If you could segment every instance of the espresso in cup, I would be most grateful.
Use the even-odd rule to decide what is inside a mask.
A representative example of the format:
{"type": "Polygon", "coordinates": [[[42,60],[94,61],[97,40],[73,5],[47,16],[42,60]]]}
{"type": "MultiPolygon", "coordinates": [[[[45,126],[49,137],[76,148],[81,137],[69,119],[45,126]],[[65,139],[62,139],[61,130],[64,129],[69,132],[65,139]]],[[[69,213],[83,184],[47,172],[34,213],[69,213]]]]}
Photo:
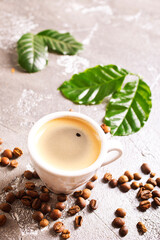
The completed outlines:
{"type": "Polygon", "coordinates": [[[51,120],[47,122],[39,128],[35,137],[35,149],[40,158],[46,163],[56,169],[59,169],[67,171],[74,171],[86,168],[93,164],[97,159],[100,153],[101,149],[101,142],[100,138],[98,134],[92,126],[86,121],[82,119],[77,117],[66,116],[51,120]]]}

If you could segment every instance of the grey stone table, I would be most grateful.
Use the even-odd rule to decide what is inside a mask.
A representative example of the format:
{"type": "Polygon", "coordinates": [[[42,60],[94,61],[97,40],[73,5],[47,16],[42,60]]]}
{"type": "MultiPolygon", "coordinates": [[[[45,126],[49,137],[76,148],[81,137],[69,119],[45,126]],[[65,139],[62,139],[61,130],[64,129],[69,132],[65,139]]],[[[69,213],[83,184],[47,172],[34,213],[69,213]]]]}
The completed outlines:
{"type": "MultiPolygon", "coordinates": [[[[99,207],[92,215],[85,208],[82,212],[84,220],[82,227],[75,231],[72,218],[67,218],[63,216],[66,227],[71,230],[71,239],[82,240],[101,240],[105,239],[112,240],[120,239],[117,229],[113,228],[111,224],[115,209],[122,206],[127,210],[126,223],[130,231],[125,239],[135,240],[139,239],[160,240],[160,210],[151,208],[144,213],[139,212],[137,208],[138,202],[135,197],[136,191],[132,190],[125,194],[121,193],[118,189],[110,189],[107,184],[101,182],[103,174],[108,170],[117,179],[126,169],[135,172],[140,172],[140,165],[144,162],[148,162],[154,172],[160,176],[160,140],[159,136],[160,132],[159,122],[160,110],[159,104],[160,100],[160,69],[159,65],[160,59],[160,1],[138,0],[133,1],[127,0],[72,0],[68,1],[62,0],[57,1],[41,0],[28,1],[8,0],[0,0],[0,135],[4,140],[3,148],[13,148],[18,145],[25,153],[19,160],[19,165],[16,169],[0,168],[0,190],[12,181],[15,188],[20,188],[23,183],[21,176],[24,171],[31,168],[27,147],[27,135],[34,122],[44,115],[56,111],[67,110],[71,108],[88,115],[101,124],[105,111],[105,103],[97,106],[78,106],[66,99],[57,91],[57,87],[65,80],[69,79],[73,74],[99,64],[116,64],[137,73],[141,74],[151,88],[153,104],[151,115],[144,128],[134,135],[116,138],[124,145],[124,155],[120,160],[103,168],[98,173],[99,177],[91,196],[99,200],[99,207]],[[49,54],[49,64],[43,71],[33,74],[24,73],[17,65],[16,42],[23,33],[30,32],[36,33],[49,28],[63,32],[70,31],[84,46],[84,50],[75,56],[62,56],[54,54],[49,54]],[[148,231],[144,236],[140,236],[135,228],[138,221],[144,222],[148,231]],[[15,73],[11,73],[11,68],[15,68],[15,73]]],[[[9,219],[5,227],[0,229],[0,240],[22,239],[26,240],[59,239],[59,236],[55,236],[51,230],[52,222],[48,228],[41,230],[32,222],[30,209],[25,211],[14,202],[12,212],[7,215],[9,219]]],[[[70,197],[67,204],[71,204],[72,199],[70,197]]],[[[2,201],[5,194],[0,194],[2,201]]],[[[148,178],[143,178],[143,182],[148,178]]],[[[55,197],[53,194],[53,202],[55,197]]]]}

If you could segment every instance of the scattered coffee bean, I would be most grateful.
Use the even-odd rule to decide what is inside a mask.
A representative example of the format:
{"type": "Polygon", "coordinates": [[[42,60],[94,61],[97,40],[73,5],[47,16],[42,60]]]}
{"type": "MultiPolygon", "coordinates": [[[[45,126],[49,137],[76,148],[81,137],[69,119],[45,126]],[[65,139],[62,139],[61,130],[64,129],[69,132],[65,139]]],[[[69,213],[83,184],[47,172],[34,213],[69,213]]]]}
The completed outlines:
{"type": "Polygon", "coordinates": [[[94,186],[93,182],[89,182],[86,184],[86,188],[91,190],[95,187],[94,186]]]}
{"type": "Polygon", "coordinates": [[[78,190],[80,191],[75,191],[73,195],[76,199],[77,198],[81,196],[82,196],[83,192],[82,190],[78,190]]]}
{"type": "Polygon", "coordinates": [[[39,197],[42,202],[48,202],[50,200],[50,196],[49,193],[41,193],[39,197]]]}
{"type": "Polygon", "coordinates": [[[95,174],[91,179],[91,181],[96,181],[98,178],[97,174],[95,174]]]}
{"type": "Polygon", "coordinates": [[[40,226],[44,228],[45,227],[49,225],[49,221],[46,219],[42,219],[40,222],[40,226]]]}
{"type": "Polygon", "coordinates": [[[154,200],[154,202],[156,206],[160,206],[160,197],[155,197],[154,200]]]}
{"type": "Polygon", "coordinates": [[[111,181],[112,177],[112,174],[110,173],[105,173],[104,178],[103,176],[103,181],[107,183],[107,182],[111,181]]]}
{"type": "Polygon", "coordinates": [[[136,180],[140,180],[142,178],[140,174],[138,173],[134,173],[134,179],[136,180]]]}
{"type": "Polygon", "coordinates": [[[1,160],[1,164],[2,166],[6,166],[10,163],[9,158],[5,157],[2,157],[1,160]]]}
{"type": "Polygon", "coordinates": [[[128,233],[128,228],[126,226],[122,226],[119,231],[119,235],[122,237],[126,236],[128,233]]]}
{"type": "Polygon", "coordinates": [[[91,195],[91,191],[90,190],[86,188],[86,189],[83,190],[82,196],[84,199],[88,199],[91,195]]]}
{"type": "Polygon", "coordinates": [[[5,212],[9,213],[11,209],[11,205],[8,203],[1,203],[0,206],[0,210],[4,211],[5,212]]]}
{"type": "Polygon", "coordinates": [[[129,171],[125,171],[124,174],[125,175],[127,176],[129,181],[133,180],[134,177],[133,174],[132,175],[129,171]]]}
{"type": "Polygon", "coordinates": [[[147,200],[143,200],[145,201],[141,201],[139,205],[139,209],[142,211],[145,211],[151,207],[151,203],[147,200]]]}
{"type": "Polygon", "coordinates": [[[53,209],[50,214],[50,218],[54,220],[56,220],[62,216],[62,214],[60,210],[58,209],[53,209]]]}
{"type": "Polygon", "coordinates": [[[63,223],[61,222],[56,222],[53,226],[53,230],[57,233],[61,233],[64,229],[65,227],[63,223]]]}
{"type": "Polygon", "coordinates": [[[106,133],[107,133],[111,131],[110,127],[103,123],[102,125],[101,123],[101,127],[105,134],[106,133]]]}
{"type": "Polygon", "coordinates": [[[72,216],[79,212],[80,211],[80,207],[77,205],[72,206],[68,211],[67,210],[68,215],[72,216]]]}
{"type": "Polygon", "coordinates": [[[49,193],[49,189],[45,186],[41,186],[40,190],[44,193],[49,193]]]}
{"type": "Polygon", "coordinates": [[[139,198],[140,198],[141,194],[142,191],[147,189],[143,188],[145,187],[141,187],[138,192],[136,197],[139,198]]]}
{"type": "Polygon", "coordinates": [[[90,209],[92,210],[96,210],[98,208],[98,204],[97,200],[93,199],[92,199],[89,204],[90,209]]]}
{"type": "Polygon", "coordinates": [[[69,230],[65,229],[62,231],[61,237],[64,239],[66,239],[70,238],[71,235],[69,230]]]}
{"type": "Polygon", "coordinates": [[[152,191],[153,198],[154,197],[159,197],[160,199],[160,191],[156,190],[152,191]]]}
{"type": "Polygon", "coordinates": [[[147,182],[144,186],[145,189],[152,191],[154,188],[154,186],[152,184],[148,183],[147,182]]]}
{"type": "Polygon", "coordinates": [[[35,198],[32,203],[32,208],[35,210],[37,210],[41,208],[41,200],[39,198],[35,198]]]}
{"type": "Polygon", "coordinates": [[[44,217],[43,213],[39,211],[35,211],[32,216],[32,217],[35,221],[40,222],[44,217]]]}
{"type": "Polygon", "coordinates": [[[21,190],[19,190],[15,195],[17,199],[20,199],[27,194],[26,193],[23,189],[21,190]]]}
{"type": "Polygon", "coordinates": [[[55,208],[61,210],[59,211],[63,211],[64,210],[66,206],[65,206],[64,202],[57,202],[55,206],[55,208]]]}
{"type": "Polygon", "coordinates": [[[82,209],[86,206],[86,202],[84,198],[80,197],[79,196],[76,202],[77,205],[82,209]]]}
{"type": "Polygon", "coordinates": [[[32,182],[26,182],[25,185],[26,189],[31,190],[33,190],[35,188],[35,184],[32,182]]]}
{"type": "Polygon", "coordinates": [[[114,227],[119,228],[121,228],[125,223],[124,219],[119,217],[116,217],[113,221],[112,223],[114,227]]]}
{"type": "Polygon", "coordinates": [[[13,188],[11,186],[7,186],[3,188],[4,193],[5,192],[8,192],[12,190],[13,188]]]}
{"type": "Polygon", "coordinates": [[[7,220],[6,216],[2,214],[0,216],[0,226],[4,226],[7,220]]]}
{"type": "Polygon", "coordinates": [[[139,183],[135,181],[133,183],[132,181],[131,188],[135,190],[139,188],[139,183]]]}
{"type": "Polygon", "coordinates": [[[156,180],[155,180],[151,178],[150,177],[147,181],[147,183],[149,183],[153,185],[154,187],[158,185],[157,184],[156,180]]]}
{"type": "Polygon", "coordinates": [[[25,206],[26,206],[30,207],[32,204],[32,198],[29,196],[23,196],[21,199],[22,204],[25,206]]]}
{"type": "Polygon", "coordinates": [[[160,178],[158,178],[156,179],[157,185],[159,188],[160,186],[160,178]]]}
{"type": "Polygon", "coordinates": [[[119,188],[122,192],[126,193],[127,192],[131,189],[130,185],[128,183],[124,183],[120,185],[119,188]]]}
{"type": "Polygon", "coordinates": [[[152,195],[151,191],[147,190],[143,190],[140,195],[140,198],[143,200],[147,200],[152,197],[152,195]]]}
{"type": "Polygon", "coordinates": [[[18,167],[18,163],[17,160],[13,160],[10,162],[10,166],[13,168],[17,168],[18,167]]]}
{"type": "Polygon", "coordinates": [[[31,171],[27,170],[24,172],[24,177],[29,180],[33,178],[33,173],[31,171]]]}
{"type": "Polygon", "coordinates": [[[33,178],[38,179],[39,179],[39,176],[35,170],[33,173],[33,178]]]}
{"type": "Polygon", "coordinates": [[[155,177],[156,173],[151,172],[150,175],[151,178],[155,177]]]}
{"type": "Polygon", "coordinates": [[[123,175],[119,177],[118,182],[120,184],[122,184],[128,182],[129,179],[128,178],[126,175],[123,175]]]}
{"type": "Polygon", "coordinates": [[[12,159],[13,155],[11,150],[10,149],[6,149],[5,151],[4,149],[3,156],[9,159],[12,159]]]}
{"type": "Polygon", "coordinates": [[[115,188],[117,186],[118,182],[116,179],[112,179],[109,183],[109,185],[111,188],[115,188]]]}
{"type": "Polygon", "coordinates": [[[60,194],[57,196],[57,200],[60,202],[63,202],[67,200],[67,196],[64,194],[60,194]]]}
{"type": "Polygon", "coordinates": [[[0,145],[4,144],[3,143],[3,139],[1,137],[0,139],[0,145]]]}
{"type": "Polygon", "coordinates": [[[15,194],[13,192],[9,192],[6,196],[6,202],[10,203],[11,205],[15,200],[15,194]]]}
{"type": "Polygon", "coordinates": [[[149,174],[151,171],[151,170],[148,164],[147,163],[143,163],[141,167],[142,172],[145,174],[149,174]]]}
{"type": "Polygon", "coordinates": [[[20,157],[23,153],[23,152],[20,148],[16,147],[13,149],[13,153],[15,157],[20,157]]]}
{"type": "Polygon", "coordinates": [[[33,190],[27,190],[26,193],[27,195],[32,197],[33,198],[38,198],[39,196],[38,192],[33,190]]]}
{"type": "Polygon", "coordinates": [[[76,216],[75,219],[75,225],[76,227],[80,227],[82,224],[83,220],[82,216],[76,216]]]}
{"type": "Polygon", "coordinates": [[[147,232],[147,228],[145,226],[142,222],[138,222],[137,225],[137,229],[140,234],[145,234],[143,233],[147,232]]]}
{"type": "Polygon", "coordinates": [[[74,112],[74,110],[73,109],[69,109],[70,112],[74,112]]]}
{"type": "Polygon", "coordinates": [[[126,216],[126,211],[122,208],[118,208],[115,212],[116,216],[123,218],[126,216]]]}
{"type": "Polygon", "coordinates": [[[42,213],[46,214],[50,212],[51,212],[51,208],[50,204],[46,203],[42,203],[41,205],[41,209],[42,213]]]}

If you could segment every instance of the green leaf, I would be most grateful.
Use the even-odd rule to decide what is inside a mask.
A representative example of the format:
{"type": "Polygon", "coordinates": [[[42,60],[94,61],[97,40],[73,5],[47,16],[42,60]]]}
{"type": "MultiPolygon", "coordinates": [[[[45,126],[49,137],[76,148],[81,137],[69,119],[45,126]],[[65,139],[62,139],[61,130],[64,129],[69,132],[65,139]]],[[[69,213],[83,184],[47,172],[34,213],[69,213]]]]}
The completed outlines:
{"type": "Polygon", "coordinates": [[[106,125],[110,126],[111,128],[111,132],[113,135],[122,136],[131,134],[137,132],[144,124],[147,120],[152,107],[151,98],[151,92],[149,86],[143,81],[139,78],[138,80],[132,82],[128,82],[120,92],[116,92],[112,97],[106,109],[106,113],[104,121],[106,125]]]}
{"type": "Polygon", "coordinates": [[[49,30],[45,30],[39,33],[38,32],[38,36],[41,36],[44,42],[48,47],[49,51],[53,51],[62,54],[74,55],[75,54],[80,50],[82,49],[82,44],[76,41],[73,36],[69,33],[60,33],[57,31],[52,30],[48,29],[49,30]]]}
{"type": "Polygon", "coordinates": [[[73,102],[80,104],[98,104],[107,96],[114,93],[116,91],[120,89],[124,79],[128,73],[125,69],[118,68],[118,67],[114,65],[110,65],[102,66],[98,65],[98,66],[91,68],[88,69],[81,73],[73,75],[71,79],[69,81],[65,81],[59,88],[63,95],[67,98],[73,102]]]}
{"type": "Polygon", "coordinates": [[[43,40],[39,37],[36,35],[31,34],[33,33],[26,33],[28,34],[24,34],[20,39],[17,44],[18,56],[18,61],[21,67],[25,69],[27,72],[31,73],[36,72],[43,69],[47,64],[48,62],[48,50],[46,45],[45,47],[43,40]]]}

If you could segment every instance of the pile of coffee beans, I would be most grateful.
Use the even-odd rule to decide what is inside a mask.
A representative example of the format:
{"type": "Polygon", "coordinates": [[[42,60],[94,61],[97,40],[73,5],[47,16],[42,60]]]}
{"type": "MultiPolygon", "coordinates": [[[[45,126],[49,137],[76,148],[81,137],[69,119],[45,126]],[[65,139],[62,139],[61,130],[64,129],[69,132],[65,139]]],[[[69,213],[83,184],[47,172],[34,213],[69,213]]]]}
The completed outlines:
{"type": "Polygon", "coordinates": [[[124,218],[126,216],[126,212],[123,208],[119,208],[115,211],[115,215],[118,216],[113,220],[112,224],[115,228],[119,228],[119,235],[122,237],[126,236],[128,233],[128,229],[125,225],[125,221],[124,218]]]}

